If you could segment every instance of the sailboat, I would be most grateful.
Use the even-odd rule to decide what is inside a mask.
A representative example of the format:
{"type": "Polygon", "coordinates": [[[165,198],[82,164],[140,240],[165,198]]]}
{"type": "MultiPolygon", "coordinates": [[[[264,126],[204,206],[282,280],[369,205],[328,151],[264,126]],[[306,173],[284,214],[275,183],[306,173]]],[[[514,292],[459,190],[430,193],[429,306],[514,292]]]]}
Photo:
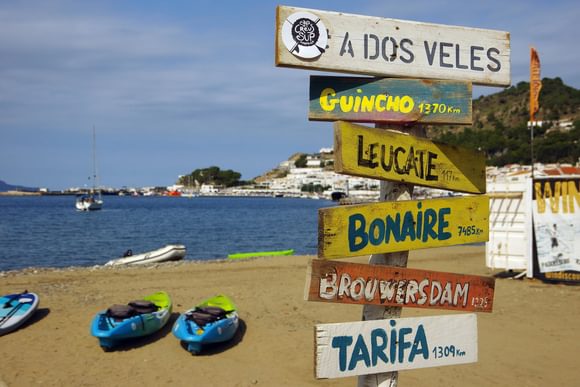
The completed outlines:
{"type": "Polygon", "coordinates": [[[95,144],[96,140],[95,129],[93,126],[93,176],[92,181],[93,185],[89,193],[81,195],[77,197],[75,205],[76,209],[80,211],[88,211],[99,210],[102,208],[103,202],[100,190],[97,190],[96,183],[97,176],[96,167],[96,148],[95,144]]]}

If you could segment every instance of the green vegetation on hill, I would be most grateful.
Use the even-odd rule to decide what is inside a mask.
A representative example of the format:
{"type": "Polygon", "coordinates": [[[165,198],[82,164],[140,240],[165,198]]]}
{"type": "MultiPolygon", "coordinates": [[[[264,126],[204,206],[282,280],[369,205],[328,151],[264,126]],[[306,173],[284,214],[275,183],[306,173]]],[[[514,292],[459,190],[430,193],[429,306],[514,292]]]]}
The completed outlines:
{"type": "MultiPolygon", "coordinates": [[[[486,151],[488,165],[503,165],[511,163],[530,164],[531,158],[530,130],[526,127],[529,117],[529,83],[522,82],[496,94],[480,97],[473,101],[473,127],[444,126],[430,128],[430,137],[440,142],[486,151]]],[[[580,157],[580,90],[565,85],[560,78],[543,78],[540,96],[540,110],[536,115],[536,119],[543,122],[543,126],[534,128],[534,154],[536,162],[549,163],[576,163],[580,157]],[[573,123],[565,127],[566,123],[573,123]]]]}
{"type": "Polygon", "coordinates": [[[187,186],[192,186],[196,185],[199,186],[203,184],[210,184],[228,187],[242,185],[246,182],[240,181],[241,173],[231,170],[222,170],[216,166],[211,166],[211,167],[195,170],[191,173],[180,177],[177,183],[187,186]]]}

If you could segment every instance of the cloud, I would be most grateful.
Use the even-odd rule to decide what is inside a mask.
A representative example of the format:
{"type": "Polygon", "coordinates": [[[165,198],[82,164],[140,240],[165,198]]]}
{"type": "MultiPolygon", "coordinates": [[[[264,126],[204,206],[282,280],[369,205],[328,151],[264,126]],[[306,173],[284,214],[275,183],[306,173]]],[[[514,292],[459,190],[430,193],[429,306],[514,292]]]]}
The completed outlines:
{"type": "MultiPolygon", "coordinates": [[[[15,176],[21,184],[67,186],[86,177],[91,126],[97,126],[101,169],[111,185],[158,183],[199,166],[218,165],[240,171],[248,178],[268,169],[296,151],[315,151],[332,143],[331,124],[307,121],[309,75],[316,72],[274,67],[275,2],[238,3],[228,4],[227,11],[209,2],[168,2],[114,1],[84,2],[57,1],[0,2],[0,174],[0,178],[9,181],[15,176]],[[19,157],[26,151],[28,158],[17,165],[10,164],[11,158],[19,157]]],[[[296,6],[427,22],[506,30],[512,35],[512,79],[514,83],[528,78],[528,49],[535,44],[541,54],[543,76],[561,76],[566,83],[578,88],[580,81],[575,64],[580,58],[576,46],[578,6],[570,2],[479,2],[471,4],[449,0],[441,2],[421,1],[394,5],[388,2],[314,2],[298,0],[296,6]]],[[[481,88],[483,93],[496,92],[498,88],[481,88]]]]}

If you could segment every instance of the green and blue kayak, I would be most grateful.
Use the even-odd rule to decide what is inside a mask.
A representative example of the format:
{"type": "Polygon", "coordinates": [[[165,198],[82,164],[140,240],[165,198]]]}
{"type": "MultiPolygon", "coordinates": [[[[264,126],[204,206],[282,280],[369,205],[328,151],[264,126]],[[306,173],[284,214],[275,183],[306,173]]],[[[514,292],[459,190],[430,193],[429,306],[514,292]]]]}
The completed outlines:
{"type": "Polygon", "coordinates": [[[104,350],[108,350],[115,346],[120,342],[130,339],[149,335],[159,330],[168,323],[172,310],[172,303],[170,297],[166,292],[160,291],[124,305],[114,305],[98,313],[93,320],[91,326],[91,334],[99,340],[99,344],[104,350]]]}
{"type": "Polygon", "coordinates": [[[193,354],[199,354],[204,346],[228,341],[233,339],[239,327],[239,319],[236,306],[230,298],[224,295],[218,295],[202,302],[186,312],[180,315],[173,327],[173,335],[186,345],[188,351],[193,354]]]}

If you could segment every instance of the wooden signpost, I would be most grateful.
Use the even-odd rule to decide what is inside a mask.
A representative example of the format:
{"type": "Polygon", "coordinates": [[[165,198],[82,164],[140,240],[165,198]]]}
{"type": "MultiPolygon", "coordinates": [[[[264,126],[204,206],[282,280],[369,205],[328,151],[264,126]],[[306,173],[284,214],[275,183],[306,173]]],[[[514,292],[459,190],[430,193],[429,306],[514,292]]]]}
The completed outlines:
{"type": "Polygon", "coordinates": [[[316,378],[333,378],[430,367],[477,362],[477,322],[475,314],[462,314],[442,316],[394,319],[332,324],[320,324],[315,327],[316,352],[315,359],[316,378]]]}
{"type": "Polygon", "coordinates": [[[356,264],[356,263],[316,259],[309,262],[305,291],[305,300],[312,301],[352,304],[445,309],[468,312],[492,312],[495,280],[491,277],[458,274],[376,265],[356,264]]]}
{"type": "Polygon", "coordinates": [[[346,77],[310,76],[310,95],[309,120],[334,121],[338,120],[360,122],[394,123],[451,124],[472,124],[472,90],[471,83],[454,81],[436,80],[407,79],[346,77]]]}
{"type": "Polygon", "coordinates": [[[383,202],[368,204],[324,208],[319,210],[319,228],[318,255],[322,258],[339,258],[381,253],[472,243],[484,242],[488,240],[489,226],[489,197],[482,195],[424,200],[413,200],[394,202],[383,202]]]}
{"type": "Polygon", "coordinates": [[[359,375],[359,386],[397,386],[397,370],[477,362],[477,323],[475,314],[399,319],[403,306],[491,312],[493,302],[494,279],[456,274],[405,269],[409,250],[487,241],[489,230],[489,198],[484,195],[411,201],[414,184],[482,195],[486,192],[484,154],[423,140],[425,130],[419,124],[471,124],[471,83],[507,87],[510,83],[510,38],[507,32],[397,20],[299,8],[278,6],[276,16],[276,44],[275,61],[277,66],[413,79],[393,79],[330,77],[311,77],[309,119],[314,120],[335,120],[377,123],[377,129],[340,122],[335,125],[335,171],[344,174],[381,179],[380,203],[319,209],[319,258],[340,258],[370,254],[369,265],[317,260],[310,262],[305,298],[309,300],[363,305],[363,322],[317,325],[315,331],[317,379],[359,375]],[[395,129],[403,133],[395,133],[385,129],[395,129]]]}
{"type": "Polygon", "coordinates": [[[338,121],[334,126],[335,171],[345,174],[386,180],[406,182],[418,185],[471,193],[485,193],[486,188],[485,173],[485,157],[484,153],[439,143],[393,131],[362,126],[338,121]]]}
{"type": "Polygon", "coordinates": [[[461,80],[483,85],[506,86],[510,85],[510,34],[502,31],[423,23],[282,6],[278,6],[276,18],[277,27],[275,60],[277,66],[293,67],[379,76],[461,80]]]}

